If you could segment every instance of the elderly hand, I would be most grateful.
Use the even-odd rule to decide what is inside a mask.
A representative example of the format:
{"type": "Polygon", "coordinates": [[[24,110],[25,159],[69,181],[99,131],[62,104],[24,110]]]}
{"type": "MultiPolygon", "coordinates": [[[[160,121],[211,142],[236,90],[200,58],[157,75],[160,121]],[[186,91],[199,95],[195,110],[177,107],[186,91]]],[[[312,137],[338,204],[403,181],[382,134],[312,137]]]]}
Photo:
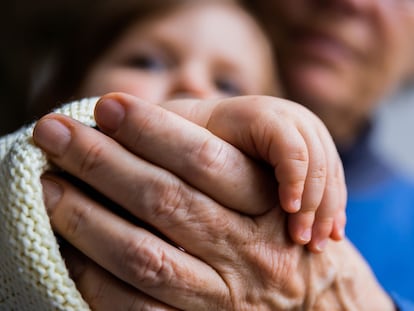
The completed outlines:
{"type": "MultiPolygon", "coordinates": [[[[54,176],[46,176],[44,180],[47,204],[55,230],[92,260],[81,260],[82,256],[71,253],[84,264],[76,264],[76,260],[68,262],[72,269],[79,288],[88,302],[96,309],[110,309],[115,304],[117,308],[171,310],[169,306],[186,310],[278,310],[311,309],[335,298],[335,303],[355,303],[348,299],[347,282],[352,282],[352,289],[363,276],[365,293],[378,292],[384,296],[360,258],[345,243],[329,244],[327,250],[338,248],[349,255],[350,264],[343,264],[342,253],[335,262],[328,254],[312,255],[300,246],[293,244],[286,238],[283,213],[276,206],[274,179],[230,145],[219,139],[209,132],[159,107],[146,104],[129,97],[117,97],[127,111],[122,120],[116,117],[114,106],[105,112],[97,110],[97,120],[101,129],[121,144],[98,132],[62,116],[52,115],[42,119],[37,126],[34,137],[37,143],[45,149],[56,164],[86,182],[144,222],[150,225],[179,247],[174,247],[162,238],[115,215],[63,180],[54,176]],[[343,279],[340,267],[348,272],[354,261],[362,274],[343,279]],[[261,215],[248,217],[223,206],[247,212],[257,210],[256,206],[260,206],[261,215]]],[[[195,109],[186,111],[198,115],[195,109]]]]}
{"type": "MultiPolygon", "coordinates": [[[[289,224],[288,228],[293,240],[300,244],[308,244],[309,249],[315,252],[321,252],[329,237],[339,241],[343,236],[345,222],[346,188],[342,164],[333,142],[326,128],[314,114],[302,106],[282,99],[263,96],[246,96],[226,99],[209,103],[203,102],[197,116],[191,115],[192,105],[185,105],[179,100],[175,106],[170,102],[167,107],[206,128],[214,134],[228,142],[250,156],[271,166],[279,186],[275,191],[279,196],[282,208],[287,212],[291,213],[288,220],[289,224]]],[[[255,196],[260,196],[259,192],[255,192],[255,196]]],[[[249,211],[254,214],[261,211],[249,211]]]]}

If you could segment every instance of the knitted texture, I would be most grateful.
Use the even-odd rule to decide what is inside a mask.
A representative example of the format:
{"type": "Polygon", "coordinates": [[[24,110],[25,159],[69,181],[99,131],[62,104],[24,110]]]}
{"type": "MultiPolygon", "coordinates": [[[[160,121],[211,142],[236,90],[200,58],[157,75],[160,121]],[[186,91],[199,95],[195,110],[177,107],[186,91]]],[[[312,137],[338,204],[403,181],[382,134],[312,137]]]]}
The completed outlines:
{"type": "MultiPolygon", "coordinates": [[[[34,145],[32,138],[34,124],[0,139],[0,310],[77,310],[89,310],[88,306],[82,298],[69,274],[59,250],[58,243],[52,230],[44,204],[42,188],[40,177],[50,166],[44,153],[34,145]]],[[[89,126],[95,126],[93,112],[97,99],[93,98],[70,103],[54,111],[67,115],[89,126]]]]}

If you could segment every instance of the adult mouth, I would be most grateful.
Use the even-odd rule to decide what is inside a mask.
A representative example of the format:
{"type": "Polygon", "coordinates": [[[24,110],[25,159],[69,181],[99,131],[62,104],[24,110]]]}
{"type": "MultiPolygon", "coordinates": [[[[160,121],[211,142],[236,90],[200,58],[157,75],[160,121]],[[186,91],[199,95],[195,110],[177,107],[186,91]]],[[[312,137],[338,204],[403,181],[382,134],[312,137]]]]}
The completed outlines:
{"type": "Polygon", "coordinates": [[[342,40],[339,36],[335,36],[326,32],[317,31],[301,30],[298,29],[289,34],[288,40],[290,48],[289,52],[300,57],[304,60],[310,60],[325,63],[336,63],[345,61],[354,58],[356,55],[356,51],[352,49],[352,47],[342,40]]]}

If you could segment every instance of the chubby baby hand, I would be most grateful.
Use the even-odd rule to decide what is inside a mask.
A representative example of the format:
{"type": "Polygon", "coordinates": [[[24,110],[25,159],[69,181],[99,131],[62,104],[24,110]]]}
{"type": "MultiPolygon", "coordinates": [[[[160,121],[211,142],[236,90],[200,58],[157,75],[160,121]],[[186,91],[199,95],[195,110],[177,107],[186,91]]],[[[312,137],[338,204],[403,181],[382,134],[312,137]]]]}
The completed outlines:
{"type": "Polygon", "coordinates": [[[227,141],[254,158],[265,161],[273,167],[278,184],[278,194],[282,209],[288,213],[288,230],[294,242],[305,245],[313,252],[322,252],[329,238],[340,241],[343,237],[346,219],[345,210],[347,194],[342,164],[331,136],[321,120],[306,108],[298,104],[278,98],[263,96],[245,96],[222,100],[214,109],[206,127],[216,135],[227,141]]]}

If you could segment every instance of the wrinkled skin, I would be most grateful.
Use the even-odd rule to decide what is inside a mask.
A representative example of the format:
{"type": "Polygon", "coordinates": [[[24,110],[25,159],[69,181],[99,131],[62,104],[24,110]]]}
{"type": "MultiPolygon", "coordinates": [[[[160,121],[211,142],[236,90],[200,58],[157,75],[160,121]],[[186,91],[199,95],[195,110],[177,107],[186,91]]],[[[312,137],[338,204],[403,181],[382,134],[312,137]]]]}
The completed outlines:
{"type": "MultiPolygon", "coordinates": [[[[117,95],[116,99],[127,107],[128,113],[122,122],[112,113],[97,110],[97,121],[104,132],[118,141],[122,146],[103,134],[62,116],[48,115],[40,121],[34,134],[35,141],[45,147],[45,135],[40,125],[54,126],[50,140],[59,132],[54,120],[66,125],[70,130],[66,147],[53,142],[54,148],[48,149],[50,158],[61,167],[85,181],[169,238],[179,249],[167,243],[150,232],[117,217],[58,177],[49,175],[44,178],[46,201],[55,230],[92,260],[87,259],[75,252],[71,252],[69,265],[80,290],[95,309],[109,310],[117,297],[117,307],[123,309],[180,310],[330,310],[341,309],[392,310],[392,306],[363,261],[347,242],[329,243],[325,252],[319,255],[311,254],[301,246],[290,242],[285,231],[285,217],[277,207],[273,191],[272,175],[267,175],[236,149],[203,129],[156,106],[147,104],[128,96],[117,95]],[[190,186],[201,180],[214,180],[215,176],[220,176],[210,198],[190,186]],[[183,132],[173,143],[169,138],[155,144],[152,136],[161,137],[159,133],[178,126],[183,132]],[[223,207],[220,201],[230,205],[241,204],[240,210],[253,211],[258,203],[265,208],[256,216],[247,216],[223,207]],[[259,190],[264,195],[259,199],[234,186],[242,175],[241,188],[259,190]],[[235,183],[231,174],[225,174],[229,168],[232,173],[241,160],[244,164],[235,183]],[[151,158],[158,166],[150,166],[134,154],[151,158]],[[174,154],[182,154],[173,162],[164,151],[166,147],[174,154]],[[155,131],[142,131],[154,125],[150,120],[157,124],[155,131]],[[179,179],[167,171],[178,172],[179,179]],[[152,140],[153,144],[143,144],[144,140],[152,140]],[[168,171],[162,170],[163,165],[169,165],[168,171]],[[193,170],[196,175],[186,173],[193,170]],[[195,130],[188,131],[188,125],[195,130]],[[228,176],[224,182],[221,176],[228,176]]],[[[200,125],[208,119],[209,104],[192,106],[187,101],[187,106],[172,104],[171,108],[200,125]]],[[[203,190],[202,182],[197,186],[203,190]]]]}
{"type": "MultiPolygon", "coordinates": [[[[97,202],[93,202],[65,181],[50,175],[44,178],[46,198],[54,229],[91,259],[69,248],[65,252],[69,266],[81,292],[94,309],[171,310],[313,310],[393,310],[392,303],[377,284],[365,263],[347,242],[329,243],[321,255],[310,254],[300,246],[292,244],[287,238],[284,218],[275,206],[273,176],[265,173],[236,149],[211,136],[206,141],[206,132],[198,127],[188,131],[188,123],[160,110],[134,102],[140,114],[151,116],[156,124],[151,123],[149,117],[124,123],[119,131],[114,131],[113,125],[117,120],[107,115],[107,123],[99,125],[113,140],[97,132],[65,118],[49,116],[40,123],[55,118],[68,125],[73,136],[69,148],[60,154],[50,153],[51,158],[63,168],[89,183],[123,207],[167,236],[173,243],[168,244],[150,232],[135,226],[109,212],[97,202]],[[152,134],[147,137],[141,129],[149,126],[152,134]],[[260,213],[253,212],[259,205],[260,213]],[[235,211],[254,214],[249,216],[235,211]],[[141,143],[146,136],[147,144],[141,143]]],[[[199,117],[200,110],[189,105],[187,109],[170,108],[188,119],[203,124],[199,117]]],[[[308,105],[323,118],[327,115],[309,104],[317,101],[309,100],[308,105]]],[[[331,125],[343,122],[328,124],[336,140],[341,138],[331,125]]],[[[356,120],[352,108],[349,117],[335,120],[356,120]]],[[[322,80],[329,75],[329,70],[322,69],[322,80]]],[[[334,85],[322,84],[328,90],[334,89],[334,85]]],[[[185,94],[195,94],[194,89],[186,89],[185,94]]],[[[336,97],[342,100],[342,92],[337,92],[336,97]]],[[[339,80],[325,78],[327,83],[339,80]]],[[[99,81],[106,75],[97,75],[99,81]]]]}

